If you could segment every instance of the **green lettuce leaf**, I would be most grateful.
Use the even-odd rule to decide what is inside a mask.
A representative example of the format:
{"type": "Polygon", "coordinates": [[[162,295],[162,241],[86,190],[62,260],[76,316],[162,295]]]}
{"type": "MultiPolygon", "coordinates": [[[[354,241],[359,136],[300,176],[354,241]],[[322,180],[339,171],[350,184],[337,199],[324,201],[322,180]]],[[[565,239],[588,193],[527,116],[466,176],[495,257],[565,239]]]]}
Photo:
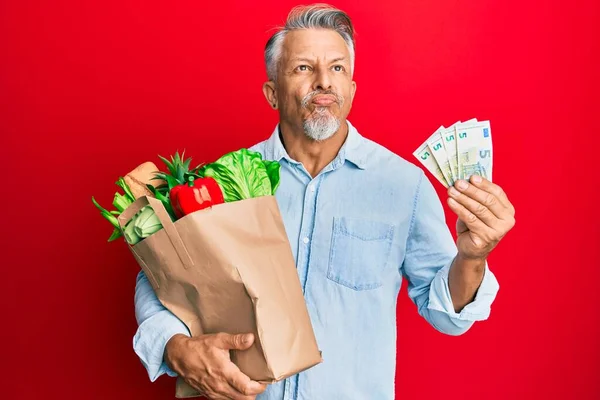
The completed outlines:
{"type": "Polygon", "coordinates": [[[280,181],[280,170],[281,164],[277,161],[273,161],[265,160],[263,162],[266,168],[266,170],[270,180],[272,189],[272,195],[274,195],[279,185],[280,181]]]}
{"type": "Polygon", "coordinates": [[[204,176],[214,178],[221,188],[223,193],[225,202],[236,201],[256,197],[264,196],[273,194],[279,183],[279,163],[275,162],[264,162],[260,153],[251,151],[247,149],[240,149],[240,150],[226,154],[213,163],[208,164],[203,166],[199,172],[204,176]]]}

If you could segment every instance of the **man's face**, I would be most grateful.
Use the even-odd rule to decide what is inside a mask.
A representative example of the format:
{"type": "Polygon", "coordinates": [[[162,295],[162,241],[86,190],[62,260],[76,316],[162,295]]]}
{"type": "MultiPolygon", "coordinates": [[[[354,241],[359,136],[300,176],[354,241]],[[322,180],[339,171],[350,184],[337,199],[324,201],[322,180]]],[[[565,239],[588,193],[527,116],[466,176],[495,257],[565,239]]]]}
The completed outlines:
{"type": "Polygon", "coordinates": [[[284,38],[281,61],[278,71],[278,77],[275,88],[281,119],[297,126],[303,126],[306,135],[315,140],[325,140],[335,133],[350,112],[356,86],[351,77],[351,63],[349,50],[342,37],[336,31],[323,29],[308,29],[291,32],[284,38]]]}

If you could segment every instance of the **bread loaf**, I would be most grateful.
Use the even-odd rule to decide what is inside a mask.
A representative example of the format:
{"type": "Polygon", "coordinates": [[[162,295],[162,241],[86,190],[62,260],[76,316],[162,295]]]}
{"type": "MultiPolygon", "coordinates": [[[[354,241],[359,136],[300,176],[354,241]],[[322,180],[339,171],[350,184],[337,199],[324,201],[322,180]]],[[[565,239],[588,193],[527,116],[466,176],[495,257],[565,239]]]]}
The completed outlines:
{"type": "Polygon", "coordinates": [[[149,184],[156,187],[166,183],[163,179],[160,180],[152,179],[159,170],[155,164],[151,162],[145,162],[137,167],[126,175],[125,175],[124,179],[136,199],[145,196],[155,197],[146,185],[149,184]]]}

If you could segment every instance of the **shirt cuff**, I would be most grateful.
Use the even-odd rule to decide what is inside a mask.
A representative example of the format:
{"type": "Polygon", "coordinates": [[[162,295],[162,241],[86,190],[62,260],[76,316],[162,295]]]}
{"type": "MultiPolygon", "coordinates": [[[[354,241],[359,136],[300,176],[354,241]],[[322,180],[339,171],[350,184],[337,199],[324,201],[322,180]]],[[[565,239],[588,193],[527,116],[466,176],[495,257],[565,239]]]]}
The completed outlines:
{"type": "Polygon", "coordinates": [[[434,310],[442,312],[449,316],[451,319],[472,322],[485,320],[489,317],[491,310],[491,306],[496,296],[499,289],[499,285],[495,276],[489,268],[486,261],[484,272],[484,276],[473,301],[465,306],[459,314],[455,312],[450,292],[448,281],[449,273],[452,261],[438,271],[431,284],[428,308],[434,310]]]}
{"type": "Polygon", "coordinates": [[[164,310],[157,313],[143,322],[139,327],[133,339],[133,346],[134,350],[147,370],[149,377],[152,382],[165,373],[169,376],[174,377],[178,375],[170,369],[164,361],[164,353],[167,342],[176,334],[183,334],[190,337],[190,333],[185,324],[168,311],[164,310]]]}

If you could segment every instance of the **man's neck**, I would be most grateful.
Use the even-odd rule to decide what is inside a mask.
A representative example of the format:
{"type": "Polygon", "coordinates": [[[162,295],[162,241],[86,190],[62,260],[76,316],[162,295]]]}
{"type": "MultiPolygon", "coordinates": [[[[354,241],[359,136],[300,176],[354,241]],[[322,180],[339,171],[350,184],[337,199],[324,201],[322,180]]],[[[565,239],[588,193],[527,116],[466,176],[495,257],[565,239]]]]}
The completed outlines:
{"type": "Polygon", "coordinates": [[[317,176],[338,154],[347,137],[349,128],[347,122],[344,120],[339,129],[333,136],[326,140],[322,141],[316,141],[306,136],[302,127],[298,130],[287,124],[280,122],[280,137],[285,148],[289,156],[302,164],[312,177],[317,176]]]}

